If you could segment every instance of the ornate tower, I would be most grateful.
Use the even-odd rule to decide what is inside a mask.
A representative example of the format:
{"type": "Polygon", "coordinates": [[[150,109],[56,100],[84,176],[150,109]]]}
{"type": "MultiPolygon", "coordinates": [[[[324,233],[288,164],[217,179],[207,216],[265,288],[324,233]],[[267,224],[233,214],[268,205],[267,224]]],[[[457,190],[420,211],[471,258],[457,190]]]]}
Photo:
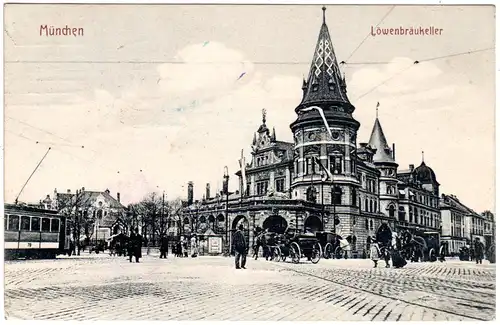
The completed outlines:
{"type": "MultiPolygon", "coordinates": [[[[295,110],[298,118],[290,126],[294,136],[294,175],[292,183],[292,198],[311,201],[327,205],[327,210],[336,214],[342,222],[336,228],[345,228],[348,232],[352,224],[351,219],[358,214],[356,189],[360,186],[356,174],[356,144],[357,132],[360,124],[351,116],[355,109],[347,97],[345,77],[341,74],[325,19],[326,8],[323,7],[323,20],[313,57],[307,81],[303,81],[303,97],[301,102],[295,110]],[[315,162],[315,158],[319,159],[324,167],[328,168],[334,176],[333,183],[329,180],[324,181],[322,177],[322,169],[315,162]],[[324,113],[326,124],[321,115],[320,111],[324,113]],[[325,124],[329,126],[331,133],[327,131],[325,124]]],[[[333,218],[328,218],[324,225],[325,229],[333,228],[333,218]]]]}
{"type": "Polygon", "coordinates": [[[378,118],[378,112],[372,131],[369,142],[369,146],[376,150],[373,158],[373,162],[376,167],[381,173],[379,181],[379,189],[380,211],[391,218],[396,221],[399,213],[398,203],[397,170],[398,165],[395,160],[394,150],[390,149],[378,118]]]}

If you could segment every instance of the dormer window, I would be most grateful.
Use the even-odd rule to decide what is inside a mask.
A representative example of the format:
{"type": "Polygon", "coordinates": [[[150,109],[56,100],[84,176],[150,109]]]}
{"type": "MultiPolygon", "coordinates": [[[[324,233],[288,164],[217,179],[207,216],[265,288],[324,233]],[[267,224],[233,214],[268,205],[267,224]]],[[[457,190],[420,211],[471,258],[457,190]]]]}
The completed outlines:
{"type": "Polygon", "coordinates": [[[331,77],[328,82],[329,90],[334,90],[334,86],[335,84],[333,79],[331,77]]]}
{"type": "Polygon", "coordinates": [[[319,87],[319,85],[316,80],[312,85],[312,91],[314,92],[318,91],[319,87]]]}

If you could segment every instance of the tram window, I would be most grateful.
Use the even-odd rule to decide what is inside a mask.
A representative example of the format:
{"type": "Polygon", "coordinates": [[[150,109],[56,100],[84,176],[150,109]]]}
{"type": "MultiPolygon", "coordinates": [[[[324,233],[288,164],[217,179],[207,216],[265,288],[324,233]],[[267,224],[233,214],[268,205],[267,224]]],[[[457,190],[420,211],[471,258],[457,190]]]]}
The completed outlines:
{"type": "Polygon", "coordinates": [[[50,219],[48,218],[42,218],[42,231],[46,232],[50,231],[50,219]]]}
{"type": "Polygon", "coordinates": [[[51,232],[59,232],[59,219],[51,219],[51,232]]]}
{"type": "Polygon", "coordinates": [[[12,231],[18,231],[19,229],[19,216],[14,215],[10,215],[9,218],[9,227],[8,229],[12,231]]]}
{"type": "Polygon", "coordinates": [[[30,217],[26,216],[22,216],[21,219],[21,230],[25,230],[29,231],[30,229],[30,217]]]}
{"type": "Polygon", "coordinates": [[[8,217],[6,214],[4,217],[4,230],[8,230],[8,217]]]}
{"type": "Polygon", "coordinates": [[[40,230],[40,218],[38,217],[32,217],[31,220],[31,231],[39,232],[40,230]]]}

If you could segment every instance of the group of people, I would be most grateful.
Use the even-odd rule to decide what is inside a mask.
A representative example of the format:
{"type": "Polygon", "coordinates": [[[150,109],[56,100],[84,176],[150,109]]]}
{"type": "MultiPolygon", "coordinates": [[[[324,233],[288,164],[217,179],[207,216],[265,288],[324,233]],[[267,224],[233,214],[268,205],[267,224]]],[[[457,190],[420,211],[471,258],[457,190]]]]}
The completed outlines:
{"type": "Polygon", "coordinates": [[[391,245],[386,245],[381,247],[380,243],[376,239],[375,237],[371,237],[370,255],[370,259],[374,262],[374,268],[378,268],[378,261],[382,259],[385,261],[385,267],[388,268],[390,267],[390,260],[392,260],[393,267],[400,268],[404,267],[407,263],[405,259],[397,249],[391,245]]]}
{"type": "MultiPolygon", "coordinates": [[[[192,257],[197,257],[198,255],[198,240],[196,234],[195,234],[191,236],[190,241],[190,253],[189,250],[188,240],[187,238],[183,238],[177,241],[176,242],[172,247],[172,253],[177,257],[188,257],[189,255],[192,257]]],[[[168,249],[168,245],[167,247],[164,249],[168,249]]]]}

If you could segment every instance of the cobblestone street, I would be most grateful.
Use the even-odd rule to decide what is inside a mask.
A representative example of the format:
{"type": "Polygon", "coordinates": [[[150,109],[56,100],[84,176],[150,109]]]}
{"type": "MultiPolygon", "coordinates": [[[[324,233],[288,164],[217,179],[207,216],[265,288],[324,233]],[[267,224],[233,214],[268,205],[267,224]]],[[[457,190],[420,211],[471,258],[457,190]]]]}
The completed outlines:
{"type": "Polygon", "coordinates": [[[5,312],[8,319],[64,320],[284,320],[294,321],[335,320],[386,320],[390,321],[421,320],[493,320],[495,316],[495,266],[490,264],[477,265],[471,262],[449,261],[442,263],[414,263],[400,269],[373,268],[370,260],[321,260],[317,266],[306,262],[298,264],[249,260],[246,270],[234,270],[233,258],[207,257],[183,259],[170,256],[168,260],[161,260],[156,256],[146,256],[140,264],[130,263],[123,257],[112,257],[108,255],[88,256],[85,252],[82,257],[61,258],[54,261],[18,261],[5,263],[5,312]]]}

